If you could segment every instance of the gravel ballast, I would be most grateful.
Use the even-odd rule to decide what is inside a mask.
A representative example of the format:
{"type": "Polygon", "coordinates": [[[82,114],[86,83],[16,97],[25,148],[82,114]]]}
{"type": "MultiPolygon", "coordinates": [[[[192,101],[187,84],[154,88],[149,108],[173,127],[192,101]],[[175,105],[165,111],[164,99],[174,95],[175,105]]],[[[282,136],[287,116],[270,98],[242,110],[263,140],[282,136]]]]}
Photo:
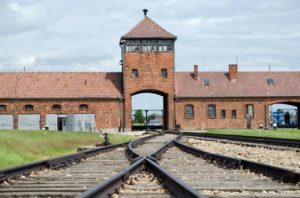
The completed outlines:
{"type": "Polygon", "coordinates": [[[289,169],[300,173],[300,153],[292,150],[276,150],[267,148],[259,147],[254,147],[243,145],[239,145],[232,143],[227,143],[211,140],[204,140],[196,138],[187,138],[183,140],[183,141],[190,145],[194,147],[208,152],[215,153],[227,156],[233,157],[250,160],[266,164],[280,167],[289,169]]]}

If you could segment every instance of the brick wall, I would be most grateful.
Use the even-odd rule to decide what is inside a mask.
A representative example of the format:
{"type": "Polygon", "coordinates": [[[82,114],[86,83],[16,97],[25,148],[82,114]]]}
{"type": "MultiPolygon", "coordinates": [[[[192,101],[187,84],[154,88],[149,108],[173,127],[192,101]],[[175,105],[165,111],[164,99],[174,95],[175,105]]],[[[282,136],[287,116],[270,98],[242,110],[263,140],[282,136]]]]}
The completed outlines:
{"type": "Polygon", "coordinates": [[[168,128],[173,128],[174,108],[174,52],[126,52],[124,56],[124,81],[125,79],[124,87],[125,109],[125,128],[131,128],[131,96],[139,92],[148,92],[157,93],[163,95],[165,100],[168,105],[168,110],[167,114],[168,120],[168,128]],[[161,69],[167,69],[168,77],[164,78],[160,76],[161,69]],[[134,79],[132,76],[132,69],[137,69],[139,77],[134,79]]]}
{"type": "Polygon", "coordinates": [[[254,116],[252,120],[252,128],[258,128],[260,124],[262,124],[267,127],[269,126],[269,105],[279,103],[286,103],[300,107],[300,97],[296,97],[292,98],[220,98],[198,99],[178,99],[178,102],[176,102],[176,121],[180,124],[182,128],[200,128],[198,129],[207,128],[247,128],[246,109],[246,104],[253,104],[254,108],[254,116]],[[185,118],[185,105],[187,105],[191,103],[194,107],[194,118],[185,118]],[[216,118],[212,119],[208,118],[208,104],[216,104],[216,118]],[[236,119],[231,118],[231,111],[236,109],[237,115],[236,119]],[[221,118],[221,109],[226,110],[226,118],[221,118]]]}
{"type": "Polygon", "coordinates": [[[46,121],[46,114],[95,114],[95,124],[96,128],[113,128],[117,129],[120,125],[120,104],[119,100],[114,99],[108,100],[109,99],[101,100],[77,99],[72,100],[70,99],[44,100],[41,99],[37,100],[30,100],[26,99],[18,100],[8,99],[10,100],[0,100],[0,104],[3,104],[7,106],[7,111],[0,111],[0,114],[10,114],[14,115],[14,128],[17,129],[18,127],[18,114],[40,114],[41,118],[41,128],[45,127],[46,121]],[[58,104],[62,106],[62,110],[53,110],[51,106],[55,104],[58,104]],[[88,110],[80,110],[79,107],[80,104],[86,104],[89,106],[88,110]],[[34,106],[34,110],[25,110],[23,106],[30,104],[34,106]]]}

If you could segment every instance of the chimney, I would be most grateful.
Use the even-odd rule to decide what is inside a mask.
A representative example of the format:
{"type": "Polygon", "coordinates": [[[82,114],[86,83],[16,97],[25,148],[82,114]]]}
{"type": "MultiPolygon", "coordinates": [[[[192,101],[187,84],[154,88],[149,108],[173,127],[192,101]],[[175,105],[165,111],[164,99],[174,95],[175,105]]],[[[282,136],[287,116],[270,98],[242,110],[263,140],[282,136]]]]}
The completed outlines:
{"type": "Polygon", "coordinates": [[[194,78],[197,82],[199,78],[198,73],[198,65],[194,65],[194,78]]]}
{"type": "Polygon", "coordinates": [[[229,79],[230,81],[234,81],[237,80],[237,76],[238,72],[237,64],[229,64],[229,79]]]}

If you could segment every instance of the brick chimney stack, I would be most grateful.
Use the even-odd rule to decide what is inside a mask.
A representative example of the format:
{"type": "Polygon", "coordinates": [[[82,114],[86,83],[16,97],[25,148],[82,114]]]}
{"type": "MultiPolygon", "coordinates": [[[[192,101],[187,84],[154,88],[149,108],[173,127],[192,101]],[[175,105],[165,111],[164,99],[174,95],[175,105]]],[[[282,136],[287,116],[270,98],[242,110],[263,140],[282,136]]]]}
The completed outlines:
{"type": "Polygon", "coordinates": [[[229,77],[230,81],[234,81],[237,80],[238,69],[237,64],[229,64],[229,77]]]}
{"type": "Polygon", "coordinates": [[[199,80],[198,67],[198,65],[194,65],[194,78],[197,82],[199,80]]]}

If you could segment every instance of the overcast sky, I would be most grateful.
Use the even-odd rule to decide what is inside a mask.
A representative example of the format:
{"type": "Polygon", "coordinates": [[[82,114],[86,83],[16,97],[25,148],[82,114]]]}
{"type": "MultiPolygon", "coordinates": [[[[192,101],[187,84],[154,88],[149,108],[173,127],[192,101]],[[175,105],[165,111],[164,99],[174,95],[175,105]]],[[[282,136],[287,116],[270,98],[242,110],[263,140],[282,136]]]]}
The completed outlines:
{"type": "Polygon", "coordinates": [[[267,70],[269,65],[275,70],[300,70],[299,60],[300,48],[300,0],[244,0],[240,1],[232,0],[221,0],[217,1],[207,0],[153,0],[149,1],[133,0],[120,1],[80,0],[0,0],[0,71],[22,71],[25,65],[28,71],[121,71],[119,64],[120,56],[119,39],[143,18],[142,9],[149,8],[149,17],[174,34],[178,37],[176,44],[176,71],[191,71],[194,64],[198,64],[200,70],[226,71],[228,63],[234,63],[239,56],[239,70],[267,70]]]}
{"type": "Polygon", "coordinates": [[[135,0],[118,1],[90,0],[0,0],[0,71],[23,71],[24,66],[29,71],[122,71],[119,65],[120,55],[119,40],[121,35],[125,34],[143,18],[142,9],[145,8],[149,9],[148,16],[173,34],[177,35],[176,48],[176,71],[193,71],[193,64],[199,64],[199,71],[227,71],[228,64],[236,62],[236,55],[239,59],[239,70],[247,71],[254,70],[268,70],[268,66],[271,65],[272,70],[300,70],[300,1],[296,0],[194,0],[153,0],[149,1],[135,0]]]}

